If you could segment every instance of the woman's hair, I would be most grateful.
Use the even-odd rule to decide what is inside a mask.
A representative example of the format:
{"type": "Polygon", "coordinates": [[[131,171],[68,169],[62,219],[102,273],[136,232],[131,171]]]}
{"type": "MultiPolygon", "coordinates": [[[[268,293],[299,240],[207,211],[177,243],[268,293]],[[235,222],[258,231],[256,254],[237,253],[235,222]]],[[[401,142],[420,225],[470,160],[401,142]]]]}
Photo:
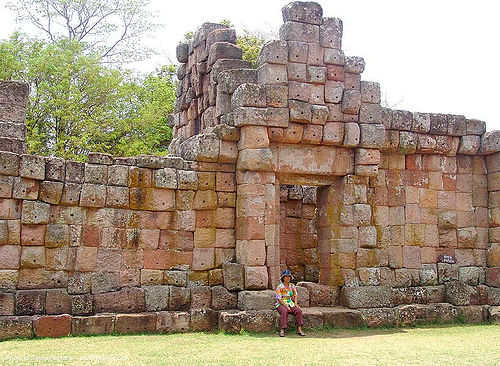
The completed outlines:
{"type": "Polygon", "coordinates": [[[289,276],[291,281],[292,277],[291,275],[284,275],[280,278],[280,282],[283,282],[283,278],[286,276],[289,276]]]}

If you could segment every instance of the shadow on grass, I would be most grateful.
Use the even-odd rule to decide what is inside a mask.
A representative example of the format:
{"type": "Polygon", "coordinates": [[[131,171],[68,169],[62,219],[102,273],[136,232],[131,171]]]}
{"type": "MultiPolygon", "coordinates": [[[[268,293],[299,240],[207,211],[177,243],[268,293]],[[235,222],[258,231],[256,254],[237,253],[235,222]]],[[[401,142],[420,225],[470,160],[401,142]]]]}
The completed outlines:
{"type": "MultiPolygon", "coordinates": [[[[442,321],[422,323],[411,325],[369,327],[364,326],[344,328],[329,326],[310,328],[303,328],[307,338],[346,338],[367,337],[381,335],[387,335],[399,333],[403,334],[408,332],[411,329],[442,329],[475,326],[491,326],[492,324],[486,322],[473,324],[464,322],[462,319],[458,318],[453,322],[440,322],[442,321]]],[[[246,330],[242,330],[239,334],[231,333],[221,331],[217,332],[235,336],[242,335],[258,338],[263,338],[278,337],[278,330],[270,332],[254,332],[246,330]]],[[[296,334],[298,328],[294,327],[287,327],[286,338],[303,338],[296,334]]]]}

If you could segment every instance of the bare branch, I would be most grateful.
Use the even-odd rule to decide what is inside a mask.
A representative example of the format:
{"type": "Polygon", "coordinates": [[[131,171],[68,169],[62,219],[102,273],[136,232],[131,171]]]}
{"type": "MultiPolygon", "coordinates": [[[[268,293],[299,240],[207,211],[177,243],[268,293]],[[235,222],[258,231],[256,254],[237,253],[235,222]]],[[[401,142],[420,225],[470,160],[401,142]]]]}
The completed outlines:
{"type": "Polygon", "coordinates": [[[76,40],[84,43],[84,50],[89,53],[101,55],[103,62],[118,63],[125,62],[129,56],[133,55],[135,60],[148,53],[141,42],[133,42],[140,40],[142,36],[157,26],[153,22],[154,16],[146,9],[151,0],[8,0],[10,8],[16,12],[19,20],[30,23],[43,32],[52,43],[56,42],[61,39],[76,40]]]}

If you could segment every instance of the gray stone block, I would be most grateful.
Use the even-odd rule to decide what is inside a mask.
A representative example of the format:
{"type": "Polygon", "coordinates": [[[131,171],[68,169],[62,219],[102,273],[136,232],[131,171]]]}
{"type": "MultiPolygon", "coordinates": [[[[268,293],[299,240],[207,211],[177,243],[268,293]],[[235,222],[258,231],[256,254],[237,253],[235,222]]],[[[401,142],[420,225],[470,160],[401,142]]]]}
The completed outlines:
{"type": "Polygon", "coordinates": [[[358,114],[361,106],[361,94],[359,91],[355,90],[344,90],[342,101],[342,112],[346,114],[358,114]]]}
{"type": "Polygon", "coordinates": [[[170,286],[164,285],[160,285],[156,286],[143,286],[144,293],[145,297],[145,307],[146,311],[159,311],[168,309],[168,304],[170,292],[170,286]]]}
{"type": "Polygon", "coordinates": [[[268,42],[264,44],[259,54],[257,61],[257,65],[262,65],[266,63],[277,64],[281,64],[286,65],[288,61],[288,49],[287,42],[282,41],[278,40],[274,40],[268,42]]]}
{"type": "Polygon", "coordinates": [[[354,56],[350,56],[345,58],[345,73],[361,74],[364,70],[365,66],[365,62],[363,58],[362,57],[354,56]]]}
{"type": "Polygon", "coordinates": [[[323,60],[325,64],[330,64],[343,66],[345,63],[345,56],[343,51],[339,49],[329,48],[325,48],[324,52],[324,56],[323,60]]]}
{"type": "Polygon", "coordinates": [[[45,160],[43,156],[27,155],[25,154],[21,156],[19,174],[21,177],[39,180],[43,180],[45,177],[45,160]]]}
{"type": "Polygon", "coordinates": [[[282,9],[282,14],[284,22],[290,21],[308,23],[317,25],[321,24],[323,20],[322,16],[323,14],[323,10],[319,4],[314,2],[309,2],[295,1],[285,5],[282,9]]]}
{"type": "Polygon", "coordinates": [[[313,43],[319,43],[319,32],[320,26],[316,25],[309,24],[292,21],[286,21],[281,27],[279,31],[280,39],[288,41],[299,41],[313,43]]]}
{"type": "Polygon", "coordinates": [[[367,148],[380,148],[384,146],[385,142],[385,127],[381,124],[359,124],[360,132],[360,139],[359,146],[367,148]]]}
{"type": "Polygon", "coordinates": [[[260,291],[240,291],[238,294],[238,309],[243,310],[269,310],[274,309],[276,299],[275,295],[275,291],[271,290],[262,290],[260,291]]]}
{"type": "Polygon", "coordinates": [[[391,288],[384,286],[363,286],[361,287],[343,287],[341,291],[341,304],[342,304],[350,308],[371,308],[392,307],[394,304],[391,288]]]}
{"type": "Polygon", "coordinates": [[[216,42],[210,46],[209,54],[208,59],[208,66],[212,66],[217,60],[222,59],[241,59],[242,55],[242,50],[237,46],[231,43],[227,42],[216,42]]]}
{"type": "Polygon", "coordinates": [[[341,19],[337,18],[330,18],[328,17],[323,19],[323,23],[320,27],[320,43],[322,47],[337,49],[341,49],[342,43],[343,27],[343,23],[341,19]]]}

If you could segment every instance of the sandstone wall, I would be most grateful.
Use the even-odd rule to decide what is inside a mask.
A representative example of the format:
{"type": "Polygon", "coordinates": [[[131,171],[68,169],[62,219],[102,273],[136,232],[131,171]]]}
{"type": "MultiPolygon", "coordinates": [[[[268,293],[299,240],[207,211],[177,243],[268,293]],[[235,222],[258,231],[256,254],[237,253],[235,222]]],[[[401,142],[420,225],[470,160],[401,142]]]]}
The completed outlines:
{"type": "Polygon", "coordinates": [[[71,162],[59,159],[0,152],[1,195],[0,202],[0,268],[2,295],[2,315],[44,313],[69,313],[76,314],[118,310],[136,311],[187,308],[201,295],[203,304],[210,305],[211,289],[208,285],[215,286],[223,284],[222,262],[234,259],[235,178],[234,172],[217,171],[219,167],[197,171],[197,165],[174,157],[161,158],[147,157],[113,159],[105,154],[90,154],[88,163],[71,162]],[[190,295],[189,287],[194,284],[199,285],[202,293],[190,295]],[[146,292],[141,288],[148,285],[146,292]]]}

